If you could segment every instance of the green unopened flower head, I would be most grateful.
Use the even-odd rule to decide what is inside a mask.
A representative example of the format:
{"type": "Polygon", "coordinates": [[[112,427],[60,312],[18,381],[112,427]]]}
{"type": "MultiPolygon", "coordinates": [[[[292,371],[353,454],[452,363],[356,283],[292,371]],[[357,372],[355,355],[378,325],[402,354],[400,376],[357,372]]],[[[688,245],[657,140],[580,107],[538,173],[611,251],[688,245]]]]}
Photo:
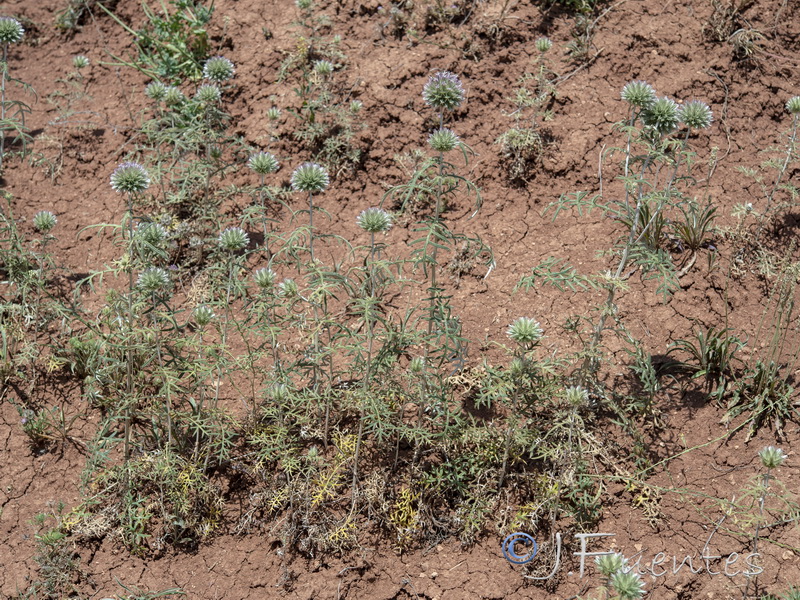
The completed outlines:
{"type": "Polygon", "coordinates": [[[150,184],[150,178],[144,167],[138,163],[134,162],[126,162],[119,165],[112,174],[110,181],[112,189],[118,192],[131,194],[140,193],[146,190],[150,184]]]}
{"type": "Polygon", "coordinates": [[[509,367],[509,373],[512,377],[516,379],[521,378],[529,372],[530,362],[524,358],[520,357],[514,357],[511,361],[509,367]]]}
{"type": "Polygon", "coordinates": [[[185,97],[182,91],[178,87],[170,86],[166,88],[163,99],[166,106],[171,107],[175,107],[179,106],[184,103],[185,97]]]}
{"type": "Polygon", "coordinates": [[[622,99],[632,105],[639,108],[646,108],[656,101],[656,94],[654,88],[649,84],[643,81],[637,80],[628,83],[623,88],[621,95],[622,99]]]}
{"type": "Polygon", "coordinates": [[[205,63],[203,69],[203,75],[207,80],[219,83],[229,80],[234,77],[235,71],[234,64],[228,59],[222,56],[218,56],[208,59],[205,63]]]}
{"type": "Polygon", "coordinates": [[[329,75],[333,72],[335,67],[330,61],[324,60],[318,60],[313,63],[313,71],[317,74],[324,77],[329,75]]]}
{"type": "Polygon", "coordinates": [[[271,399],[279,403],[283,402],[287,400],[289,396],[289,389],[287,385],[282,383],[275,383],[270,390],[269,395],[271,399]]]}
{"type": "Polygon", "coordinates": [[[154,223],[141,223],[137,229],[137,235],[141,240],[150,245],[156,247],[161,247],[168,238],[169,235],[165,227],[158,223],[154,223]]]}
{"type": "Polygon", "coordinates": [[[75,69],[80,70],[85,68],[89,66],[90,62],[89,58],[84,55],[77,55],[73,57],[72,64],[75,69]]]}
{"type": "Polygon", "coordinates": [[[296,168],[292,174],[291,179],[291,186],[296,191],[308,192],[315,193],[324,191],[329,186],[329,176],[327,170],[319,164],[315,163],[307,162],[296,168]]]}
{"type": "Polygon", "coordinates": [[[157,101],[164,100],[167,94],[168,89],[169,88],[162,83],[158,81],[153,81],[145,87],[145,95],[151,99],[157,101]]]}
{"type": "Polygon", "coordinates": [[[290,278],[286,278],[278,285],[278,289],[279,295],[285,298],[289,299],[293,299],[299,297],[299,289],[296,281],[290,278]]]}
{"type": "Polygon", "coordinates": [[[552,42],[549,38],[545,37],[540,37],[535,40],[535,45],[538,51],[543,54],[550,50],[552,47],[552,42]]]}
{"type": "Polygon", "coordinates": [[[614,574],[622,570],[627,564],[627,559],[620,553],[611,553],[595,557],[595,563],[598,570],[604,577],[609,578],[614,574]]]}
{"type": "Polygon", "coordinates": [[[36,230],[42,233],[47,233],[53,229],[57,223],[57,219],[54,213],[47,211],[38,211],[33,218],[33,225],[36,230]]]}
{"type": "Polygon", "coordinates": [[[439,111],[451,111],[460,106],[465,97],[465,93],[459,78],[454,74],[448,71],[439,71],[429,78],[423,89],[423,98],[426,104],[439,111]]]}
{"type": "Polygon", "coordinates": [[[249,237],[245,231],[238,227],[231,227],[222,231],[218,237],[218,242],[221,248],[230,252],[235,252],[245,249],[249,244],[249,237]]]}
{"type": "Polygon", "coordinates": [[[194,97],[197,102],[205,105],[218,104],[221,98],[221,92],[219,87],[214,84],[204,84],[199,87],[194,97]]]}
{"type": "Polygon", "coordinates": [[[643,110],[642,116],[645,124],[661,134],[665,134],[670,132],[677,128],[680,122],[680,116],[677,103],[669,97],[662,97],[657,99],[643,110]]]}
{"type": "Polygon", "coordinates": [[[365,231],[369,233],[378,233],[388,231],[392,225],[392,219],[390,214],[381,208],[371,207],[361,212],[356,219],[357,225],[365,231]]]}
{"type": "Polygon", "coordinates": [[[263,290],[270,289],[274,284],[276,276],[275,272],[269,268],[262,268],[257,270],[253,273],[252,277],[257,286],[263,290]]]}
{"type": "Polygon", "coordinates": [[[789,99],[786,104],[786,108],[789,113],[796,115],[800,112],[800,96],[796,96],[789,99]]]}
{"type": "Polygon", "coordinates": [[[511,324],[507,330],[507,334],[510,339],[524,347],[529,348],[539,342],[543,335],[543,331],[539,323],[533,319],[526,317],[520,317],[511,324]]]}
{"type": "Polygon", "coordinates": [[[15,19],[8,17],[0,17],[0,44],[18,43],[24,35],[24,29],[20,22],[15,19]]]}
{"type": "Polygon", "coordinates": [[[786,454],[781,449],[774,446],[767,446],[758,453],[764,467],[771,469],[781,466],[786,461],[786,454]]]}
{"type": "Polygon", "coordinates": [[[584,406],[588,403],[589,395],[588,390],[580,386],[573,386],[565,389],[565,396],[568,403],[572,406],[577,407],[584,406]]]}
{"type": "Polygon", "coordinates": [[[441,128],[433,132],[429,137],[428,142],[432,149],[438,152],[448,152],[458,147],[461,143],[458,135],[448,128],[441,128]]]}
{"type": "Polygon", "coordinates": [[[424,371],[425,367],[425,361],[424,357],[416,356],[410,361],[409,365],[409,369],[413,374],[418,374],[424,371]]]}
{"type": "Polygon", "coordinates": [[[679,120],[683,123],[690,129],[701,129],[708,128],[711,124],[713,120],[712,112],[709,106],[704,102],[697,100],[692,100],[683,104],[679,110],[679,120]]]}
{"type": "Polygon", "coordinates": [[[626,572],[618,571],[610,576],[610,585],[617,593],[619,600],[637,600],[643,597],[645,592],[644,588],[644,584],[639,574],[632,571],[626,572]]]}
{"type": "Polygon", "coordinates": [[[271,121],[276,121],[280,118],[281,112],[279,108],[275,107],[271,107],[267,112],[267,118],[271,121]]]}
{"type": "Polygon", "coordinates": [[[138,278],[137,285],[143,292],[154,293],[166,289],[170,284],[170,277],[166,270],[158,267],[151,267],[141,272],[138,278]]]}
{"type": "Polygon", "coordinates": [[[199,305],[194,309],[193,313],[193,317],[197,326],[204,327],[212,321],[215,316],[214,312],[209,306],[205,305],[199,305]]]}
{"type": "Polygon", "coordinates": [[[275,156],[268,152],[262,152],[264,151],[252,154],[248,161],[248,167],[256,173],[262,175],[270,174],[275,172],[278,170],[279,164],[275,156]]]}
{"type": "Polygon", "coordinates": [[[360,113],[363,107],[363,105],[362,101],[358,100],[352,100],[349,107],[350,111],[350,113],[355,115],[356,114],[360,113]]]}

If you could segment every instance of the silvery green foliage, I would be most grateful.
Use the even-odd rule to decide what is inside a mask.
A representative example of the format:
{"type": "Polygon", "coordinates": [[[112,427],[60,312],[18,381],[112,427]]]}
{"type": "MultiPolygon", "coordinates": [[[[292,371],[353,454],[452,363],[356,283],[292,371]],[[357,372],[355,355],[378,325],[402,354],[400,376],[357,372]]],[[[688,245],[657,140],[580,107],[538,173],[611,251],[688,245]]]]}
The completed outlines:
{"type": "Polygon", "coordinates": [[[219,236],[218,239],[219,246],[223,249],[230,252],[236,252],[242,250],[248,246],[249,242],[249,237],[245,231],[238,227],[231,227],[222,231],[219,236]]]}
{"type": "Polygon", "coordinates": [[[279,164],[275,156],[268,152],[262,152],[264,151],[253,154],[248,161],[248,167],[256,173],[262,175],[270,174],[275,172],[278,170],[279,164]]]}
{"type": "Polygon", "coordinates": [[[267,118],[271,121],[277,121],[280,117],[281,112],[279,108],[275,107],[271,107],[267,112],[267,118]]]}
{"type": "Polygon", "coordinates": [[[533,319],[526,317],[520,317],[511,324],[507,330],[507,334],[510,339],[524,347],[531,347],[540,341],[543,331],[539,323],[533,319]]]}
{"type": "Polygon", "coordinates": [[[137,283],[137,287],[146,292],[153,293],[166,289],[170,283],[170,277],[166,270],[158,267],[151,267],[140,273],[137,283]]]}
{"type": "Polygon", "coordinates": [[[380,208],[372,207],[361,212],[356,219],[358,226],[367,232],[374,233],[386,232],[392,227],[392,219],[389,213],[380,208]]]}
{"type": "Polygon", "coordinates": [[[604,577],[609,578],[615,573],[623,569],[627,564],[627,559],[620,553],[612,553],[595,557],[595,563],[598,570],[604,577]]]}
{"type": "Polygon", "coordinates": [[[257,286],[263,290],[269,289],[273,286],[276,276],[273,270],[269,268],[262,268],[257,270],[253,273],[252,277],[257,286]]]}
{"type": "Polygon", "coordinates": [[[645,124],[660,134],[667,134],[677,128],[680,122],[680,117],[677,103],[669,97],[662,97],[657,99],[644,109],[642,113],[642,117],[645,124]]]}
{"type": "Polygon", "coordinates": [[[89,58],[84,55],[77,55],[73,58],[72,63],[74,68],[80,70],[85,68],[89,66],[90,62],[89,58]]]}
{"type": "Polygon", "coordinates": [[[218,86],[213,84],[204,84],[199,87],[195,95],[195,100],[201,104],[210,105],[219,103],[221,96],[221,92],[218,86]]]}
{"type": "Polygon", "coordinates": [[[428,140],[428,142],[432,149],[438,152],[448,152],[460,146],[460,140],[457,134],[447,128],[440,128],[431,134],[428,140]]]}
{"type": "Polygon", "coordinates": [[[201,305],[196,307],[193,313],[193,317],[196,324],[200,327],[204,327],[210,323],[214,319],[215,315],[213,311],[209,306],[205,305],[201,305]]]}
{"type": "Polygon", "coordinates": [[[140,193],[146,190],[150,184],[150,178],[144,167],[138,163],[134,162],[126,162],[119,165],[111,175],[110,182],[112,189],[118,192],[131,194],[140,193]]]}
{"type": "Polygon", "coordinates": [[[295,280],[290,278],[287,278],[278,285],[278,292],[281,297],[288,299],[293,299],[299,297],[299,289],[295,280]]]}
{"type": "Polygon", "coordinates": [[[786,461],[786,454],[781,449],[774,446],[768,446],[759,451],[759,456],[764,467],[771,469],[781,466],[786,461]]]}
{"type": "Polygon", "coordinates": [[[464,99],[465,93],[462,85],[458,77],[452,73],[447,71],[439,71],[429,78],[423,89],[423,98],[426,103],[433,108],[440,111],[451,111],[460,106],[464,99]]]}
{"type": "Polygon", "coordinates": [[[330,61],[324,60],[318,60],[314,62],[313,67],[314,72],[323,77],[329,75],[333,72],[335,67],[330,61]]]}
{"type": "Polygon", "coordinates": [[[168,238],[169,235],[165,227],[157,223],[141,223],[137,229],[137,235],[141,240],[150,245],[156,247],[161,247],[168,238]]]}
{"type": "Polygon", "coordinates": [[[689,129],[703,129],[709,127],[713,120],[712,112],[709,106],[704,102],[697,100],[692,100],[685,103],[679,110],[679,118],[689,129]]]}
{"type": "Polygon", "coordinates": [[[203,68],[203,76],[210,81],[220,83],[229,80],[234,77],[235,71],[234,64],[228,59],[222,56],[216,56],[207,60],[203,68]]]}
{"type": "Polygon", "coordinates": [[[622,99],[632,105],[638,108],[648,108],[656,99],[656,94],[654,88],[649,84],[643,81],[637,80],[625,85],[621,93],[622,99]]]}
{"type": "Polygon", "coordinates": [[[552,48],[552,42],[549,38],[545,37],[540,37],[535,40],[535,45],[537,49],[540,53],[544,53],[548,51],[552,48]]]}
{"type": "Polygon", "coordinates": [[[316,163],[307,162],[296,168],[292,174],[291,179],[291,187],[296,191],[317,193],[323,191],[329,186],[329,176],[326,169],[320,165],[316,163]]]}
{"type": "Polygon", "coordinates": [[[15,19],[8,17],[0,17],[0,44],[18,43],[24,37],[24,29],[20,22],[15,19]]]}
{"type": "Polygon", "coordinates": [[[572,386],[565,390],[566,401],[572,406],[577,407],[584,406],[588,403],[589,397],[588,390],[580,386],[572,386]]]}
{"type": "Polygon", "coordinates": [[[644,584],[639,574],[632,571],[628,572],[618,571],[610,576],[610,585],[617,593],[619,600],[637,600],[643,597],[645,592],[644,588],[644,584]]]}
{"type": "Polygon", "coordinates": [[[153,81],[145,87],[145,95],[151,99],[157,101],[164,100],[167,94],[169,88],[162,83],[158,81],[153,81]]]}
{"type": "Polygon", "coordinates": [[[38,211],[33,218],[33,225],[36,230],[42,233],[48,233],[54,228],[57,223],[57,219],[53,212],[47,211],[38,211]]]}
{"type": "Polygon", "coordinates": [[[787,101],[786,106],[787,111],[794,115],[800,113],[800,96],[796,96],[791,98],[787,101]]]}

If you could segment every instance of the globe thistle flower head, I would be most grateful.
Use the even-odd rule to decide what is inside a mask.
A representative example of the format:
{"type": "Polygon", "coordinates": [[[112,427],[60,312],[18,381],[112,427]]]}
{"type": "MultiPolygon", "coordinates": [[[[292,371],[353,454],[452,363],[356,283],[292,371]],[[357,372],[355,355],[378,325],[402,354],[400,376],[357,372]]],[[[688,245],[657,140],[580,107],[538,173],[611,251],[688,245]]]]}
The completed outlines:
{"type": "Polygon", "coordinates": [[[119,165],[111,175],[110,182],[112,189],[118,192],[131,194],[140,193],[146,190],[151,183],[149,175],[143,166],[135,162],[126,162],[119,165]]]}
{"type": "Polygon", "coordinates": [[[271,107],[267,112],[267,118],[271,121],[277,121],[280,117],[281,112],[279,108],[275,107],[271,107]]]}
{"type": "Polygon", "coordinates": [[[638,108],[646,108],[656,101],[656,94],[654,88],[649,84],[643,81],[637,80],[628,83],[623,88],[621,95],[622,99],[632,105],[638,108]]]}
{"type": "Polygon", "coordinates": [[[196,324],[200,327],[204,327],[210,323],[214,319],[215,315],[213,311],[209,306],[205,305],[199,305],[194,309],[193,313],[193,317],[196,324]]]}
{"type": "Polygon", "coordinates": [[[166,289],[170,283],[169,275],[166,270],[158,267],[151,267],[141,272],[138,278],[137,285],[142,291],[149,293],[154,293],[166,289]]]}
{"type": "Polygon", "coordinates": [[[323,77],[330,75],[334,70],[334,65],[330,61],[324,60],[318,60],[313,63],[313,71],[317,74],[323,77]]]}
{"type": "Polygon", "coordinates": [[[513,341],[524,347],[529,348],[539,342],[543,335],[543,331],[539,323],[533,319],[526,317],[520,317],[511,324],[507,331],[508,337],[513,341]]]}
{"type": "Polygon", "coordinates": [[[580,386],[573,386],[565,389],[565,396],[567,401],[571,406],[576,407],[584,406],[588,403],[589,397],[588,390],[580,386]]]}
{"type": "Polygon", "coordinates": [[[644,584],[639,574],[633,571],[625,572],[620,570],[610,576],[610,585],[617,593],[618,600],[638,600],[645,594],[644,584]]]}
{"type": "Polygon", "coordinates": [[[392,219],[390,214],[381,208],[371,207],[361,212],[356,219],[357,225],[365,231],[369,233],[378,233],[388,231],[392,225],[392,219]]]}
{"type": "Polygon", "coordinates": [[[545,37],[540,37],[535,40],[535,45],[538,51],[543,54],[550,50],[552,47],[552,42],[549,38],[545,37]]]}
{"type": "Polygon", "coordinates": [[[609,578],[616,573],[622,570],[627,564],[627,559],[620,553],[611,553],[595,557],[595,563],[598,570],[604,577],[609,578]]]}
{"type": "Polygon", "coordinates": [[[54,228],[57,223],[57,219],[53,212],[47,211],[38,211],[33,218],[33,225],[36,230],[42,233],[48,233],[54,228]]]}
{"type": "Polygon", "coordinates": [[[439,71],[429,78],[423,89],[423,98],[426,104],[435,109],[441,111],[451,111],[460,106],[465,98],[465,93],[460,80],[456,75],[448,71],[439,71]]]}
{"type": "Polygon", "coordinates": [[[679,120],[683,123],[690,129],[704,129],[709,127],[713,120],[712,112],[709,106],[704,102],[697,100],[692,100],[683,104],[679,109],[679,120]]]}
{"type": "Polygon", "coordinates": [[[154,81],[145,86],[145,95],[151,99],[156,101],[160,101],[164,100],[166,96],[169,88],[162,83],[158,81],[154,81]]]}
{"type": "Polygon", "coordinates": [[[666,97],[658,98],[643,110],[642,116],[645,124],[660,134],[665,134],[670,132],[677,128],[680,122],[680,116],[678,106],[676,102],[670,98],[666,97]]]}
{"type": "Polygon", "coordinates": [[[197,102],[206,105],[217,104],[221,99],[221,92],[219,86],[212,84],[204,84],[199,87],[194,97],[197,102]]]}
{"type": "Polygon", "coordinates": [[[167,239],[169,235],[165,227],[158,223],[141,223],[137,229],[137,235],[141,240],[150,245],[156,247],[161,247],[167,239]]]}
{"type": "Polygon", "coordinates": [[[287,299],[293,299],[299,297],[299,289],[297,283],[292,278],[287,278],[278,285],[278,291],[280,296],[287,299]]]}
{"type": "Polygon", "coordinates": [[[774,446],[767,446],[758,453],[763,466],[769,469],[773,469],[782,465],[786,459],[786,454],[781,449],[774,446]]]}
{"type": "Polygon", "coordinates": [[[235,73],[234,64],[228,59],[222,56],[217,56],[209,59],[205,62],[203,69],[203,77],[208,80],[219,83],[232,79],[235,73]]]}
{"type": "Polygon", "coordinates": [[[18,43],[24,37],[24,29],[20,22],[15,19],[8,17],[0,17],[0,44],[18,43]]]}
{"type": "Polygon", "coordinates": [[[166,106],[171,107],[175,107],[179,106],[184,103],[185,97],[182,91],[178,87],[170,86],[166,88],[163,99],[166,106]]]}
{"type": "Polygon", "coordinates": [[[245,231],[238,227],[231,227],[222,231],[218,237],[219,246],[223,249],[229,252],[235,252],[245,249],[249,244],[249,237],[245,231]]]}
{"type": "Polygon", "coordinates": [[[325,191],[329,184],[329,176],[327,170],[319,164],[308,162],[302,164],[293,171],[291,178],[291,186],[295,191],[308,192],[312,193],[325,191]]]}
{"type": "Polygon", "coordinates": [[[458,135],[448,128],[440,128],[434,132],[429,136],[428,143],[432,149],[438,152],[448,152],[460,146],[461,143],[458,135]]]}
{"type": "Polygon", "coordinates": [[[248,161],[248,167],[256,173],[262,175],[264,175],[276,172],[279,168],[279,164],[275,156],[268,152],[262,152],[264,151],[252,154],[248,161]]]}
{"type": "Polygon", "coordinates": [[[263,290],[270,289],[274,284],[276,276],[275,272],[269,268],[262,268],[257,270],[253,273],[252,277],[257,286],[263,290]]]}
{"type": "Polygon", "coordinates": [[[75,55],[72,60],[72,64],[75,69],[80,70],[85,68],[89,66],[90,62],[89,58],[84,55],[75,55]]]}
{"type": "Polygon", "coordinates": [[[786,104],[786,108],[789,113],[796,115],[800,113],[800,96],[796,96],[789,99],[786,104]]]}
{"type": "Polygon", "coordinates": [[[287,385],[282,383],[275,383],[270,390],[269,395],[271,399],[277,402],[284,402],[288,398],[289,394],[289,389],[287,385]]]}

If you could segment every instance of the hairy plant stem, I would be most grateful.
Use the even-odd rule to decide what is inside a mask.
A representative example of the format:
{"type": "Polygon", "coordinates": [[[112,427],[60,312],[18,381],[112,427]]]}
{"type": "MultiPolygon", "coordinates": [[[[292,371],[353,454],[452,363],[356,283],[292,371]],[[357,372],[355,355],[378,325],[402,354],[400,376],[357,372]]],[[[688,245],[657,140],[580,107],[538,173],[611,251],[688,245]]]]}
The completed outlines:
{"type": "Polygon", "coordinates": [[[156,351],[157,361],[162,374],[163,381],[166,388],[166,412],[168,436],[168,444],[167,451],[170,452],[173,446],[172,406],[171,405],[171,385],[167,381],[166,375],[164,371],[164,365],[161,344],[161,329],[157,317],[157,299],[154,291],[151,296],[152,310],[152,324],[155,330],[156,336],[156,351]]]}
{"type": "MultiPolygon", "coordinates": [[[[6,82],[8,75],[8,66],[7,57],[8,43],[3,44],[2,64],[0,64],[2,71],[0,74],[0,122],[5,122],[6,116],[6,82]]],[[[0,127],[0,174],[2,174],[3,166],[5,142],[5,129],[0,127]]],[[[0,204],[0,211],[2,211],[2,207],[0,204]]]]}
{"type": "Polygon", "coordinates": [[[127,297],[127,330],[126,353],[126,396],[124,422],[124,460],[126,464],[130,456],[131,420],[131,405],[133,394],[133,351],[132,347],[133,327],[133,290],[134,286],[133,269],[134,255],[133,228],[133,198],[131,193],[128,193],[128,263],[129,287],[127,297]]]}

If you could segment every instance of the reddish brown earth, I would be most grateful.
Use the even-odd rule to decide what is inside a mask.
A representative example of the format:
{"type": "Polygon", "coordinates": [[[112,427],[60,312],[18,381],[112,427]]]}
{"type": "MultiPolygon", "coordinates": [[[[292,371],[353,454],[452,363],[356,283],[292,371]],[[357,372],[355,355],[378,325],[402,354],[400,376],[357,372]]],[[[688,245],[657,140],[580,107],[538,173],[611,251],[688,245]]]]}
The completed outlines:
{"type": "MultiPolygon", "coordinates": [[[[454,228],[480,235],[493,250],[498,265],[485,280],[479,272],[452,286],[453,304],[473,345],[471,360],[479,364],[479,340],[500,340],[512,319],[527,314],[543,323],[547,352],[567,350],[569,342],[555,334],[565,317],[598,304],[601,294],[560,292],[546,288],[513,293],[514,286],[532,265],[549,256],[567,258],[586,274],[610,268],[610,259],[597,257],[619,227],[595,213],[582,217],[566,215],[553,222],[541,210],[563,192],[598,189],[598,160],[603,150],[620,143],[611,126],[626,115],[619,90],[631,79],[644,79],[672,98],[707,100],[716,116],[712,129],[693,140],[702,162],[716,146],[720,160],[708,190],[718,208],[718,227],[733,226],[733,204],[759,200],[754,184],[736,169],[760,163],[759,150],[775,145],[791,121],[783,106],[800,88],[800,5],[793,1],[757,0],[741,21],[764,35],[755,61],[738,60],[730,43],[712,41],[704,33],[712,5],[704,0],[625,0],[600,7],[589,64],[570,61],[563,53],[575,20],[569,13],[513,1],[504,21],[493,21],[505,3],[493,0],[475,2],[472,20],[411,40],[381,30],[387,18],[376,0],[319,3],[343,41],[354,96],[363,102],[365,161],[352,176],[339,177],[319,201],[332,217],[325,227],[351,240],[359,239],[354,216],[380,200],[387,183],[397,183],[403,175],[391,157],[424,144],[430,122],[420,94],[429,73],[444,68],[462,76],[469,97],[452,126],[476,152],[468,174],[481,188],[485,204],[473,220],[467,201],[446,213],[454,228]],[[535,54],[532,41],[543,34],[554,40],[554,72],[570,76],[561,82],[548,129],[554,139],[533,178],[524,186],[510,185],[493,142],[510,124],[508,94],[535,54]],[[496,47],[476,37],[477,27],[497,22],[505,34],[496,47]],[[464,39],[484,44],[479,56],[464,55],[464,39]]],[[[527,571],[506,562],[500,552],[501,535],[490,525],[477,545],[465,548],[455,539],[398,554],[388,538],[359,539],[359,548],[342,555],[284,555],[268,525],[240,537],[232,531],[242,512],[241,498],[232,498],[226,509],[227,526],[193,553],[170,552],[156,559],[133,557],[113,538],[74,548],[80,559],[82,598],[102,598],[126,593],[116,582],[148,591],[179,587],[196,599],[319,598],[423,599],[568,598],[585,593],[591,578],[578,579],[575,540],[566,539],[561,569],[548,584],[534,583],[523,576],[546,574],[547,564],[527,571]]],[[[149,80],[131,68],[111,66],[111,56],[131,51],[130,37],[98,9],[72,37],[54,28],[54,14],[65,7],[65,0],[11,0],[0,3],[0,14],[24,19],[28,36],[9,53],[14,76],[31,84],[38,94],[29,123],[35,139],[32,150],[59,161],[54,176],[17,159],[6,169],[4,188],[13,195],[13,211],[27,232],[34,212],[51,209],[60,219],[56,254],[67,271],[84,274],[117,256],[106,234],[87,225],[118,222],[126,207],[108,185],[109,175],[127,151],[145,100],[140,91],[149,80]],[[64,122],[47,101],[76,54],[89,56],[88,94],[64,122]]],[[[658,396],[664,424],[653,443],[663,460],[649,482],[662,491],[651,519],[634,502],[637,493],[613,482],[607,486],[600,532],[615,532],[614,539],[592,543],[589,550],[618,549],[629,555],[641,550],[644,563],[663,550],[667,557],[699,556],[705,545],[711,554],[749,553],[749,545],[729,532],[719,501],[732,498],[761,469],[755,452],[777,439],[768,426],[747,444],[743,429],[726,436],[721,409],[672,386],[658,396]]],[[[16,597],[37,578],[33,517],[61,500],[69,508],[79,502],[79,477],[85,460],[81,442],[93,435],[92,418],[77,420],[71,433],[76,440],[39,453],[31,449],[9,397],[33,393],[75,415],[83,409],[78,386],[64,380],[62,387],[10,385],[0,406],[0,566],[0,597],[16,597]]],[[[216,0],[213,41],[237,66],[232,125],[250,143],[265,146],[268,107],[290,108],[297,103],[290,84],[276,83],[278,66],[295,44],[295,5],[287,0],[216,0]]],[[[665,304],[634,276],[618,307],[631,330],[655,354],[663,354],[671,341],[690,335],[695,324],[720,326],[727,312],[731,328],[752,336],[766,301],[764,282],[750,272],[731,280],[725,274],[734,248],[717,234],[718,269],[709,274],[706,248],[681,281],[681,290],[665,304]]],[[[800,534],[795,521],[765,534],[759,593],[781,593],[800,581],[800,534]]],[[[745,578],[710,574],[644,576],[650,598],[741,598],[745,578]]],[[[797,423],[789,422],[781,444],[790,457],[777,474],[790,491],[800,487],[797,423]]],[[[137,27],[144,19],[138,2],[121,0],[116,13],[137,27]]],[[[770,243],[786,249],[797,237],[796,214],[770,243]]],[[[397,226],[386,243],[401,245],[411,240],[410,227],[397,226]]],[[[276,153],[296,162],[285,125],[276,153]]],[[[607,372],[607,383],[621,385],[626,355],[619,353],[620,372],[607,372]]],[[[607,166],[603,181],[614,187],[614,166],[607,166]]]]}

